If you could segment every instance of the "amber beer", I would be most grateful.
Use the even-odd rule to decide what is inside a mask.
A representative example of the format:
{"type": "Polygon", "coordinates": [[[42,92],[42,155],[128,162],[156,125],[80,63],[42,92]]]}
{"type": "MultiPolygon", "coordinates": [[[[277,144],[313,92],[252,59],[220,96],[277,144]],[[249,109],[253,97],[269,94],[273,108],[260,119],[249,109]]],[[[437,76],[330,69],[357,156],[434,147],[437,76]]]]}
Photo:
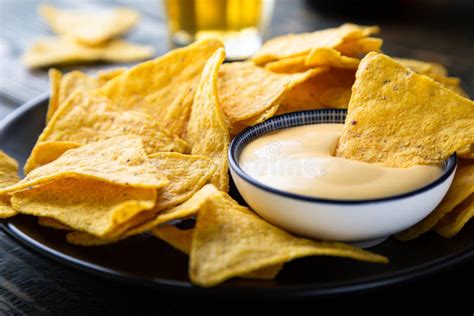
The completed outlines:
{"type": "Polygon", "coordinates": [[[273,0],[164,0],[170,34],[170,39],[173,46],[178,47],[187,45],[196,40],[210,37],[214,37],[223,41],[225,45],[228,59],[244,59],[251,55],[260,48],[262,40],[262,36],[269,21],[273,10],[273,0]]]}

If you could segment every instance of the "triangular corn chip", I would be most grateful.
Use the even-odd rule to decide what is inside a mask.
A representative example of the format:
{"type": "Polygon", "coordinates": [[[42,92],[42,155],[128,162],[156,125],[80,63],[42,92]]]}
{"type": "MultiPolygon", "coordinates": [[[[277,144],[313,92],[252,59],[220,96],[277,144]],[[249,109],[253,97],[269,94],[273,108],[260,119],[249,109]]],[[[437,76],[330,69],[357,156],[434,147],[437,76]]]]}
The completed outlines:
{"type": "MultiPolygon", "coordinates": [[[[2,151],[0,149],[0,189],[16,184],[20,179],[18,175],[18,163],[12,158],[2,151]]],[[[0,194],[0,218],[7,218],[16,215],[16,213],[11,206],[10,201],[10,196],[6,194],[0,194]]]]}
{"type": "Polygon", "coordinates": [[[162,124],[160,124],[152,117],[146,113],[133,111],[121,111],[112,105],[110,100],[90,93],[80,92],[75,92],[67,101],[62,104],[40,136],[37,142],[55,141],[71,142],[85,144],[117,136],[124,135],[140,136],[142,138],[145,150],[149,154],[161,151],[166,151],[187,152],[190,146],[183,140],[178,137],[167,132],[162,124]]]}
{"type": "Polygon", "coordinates": [[[295,56],[305,55],[313,49],[321,47],[326,47],[333,48],[345,42],[366,37],[379,31],[378,27],[374,26],[369,27],[352,24],[344,24],[339,27],[322,30],[311,33],[292,34],[275,37],[265,43],[259,51],[250,59],[259,65],[261,65],[272,61],[295,56]]]}
{"type": "Polygon", "coordinates": [[[334,48],[341,53],[346,56],[360,58],[366,54],[373,51],[375,52],[379,52],[381,47],[383,43],[383,40],[379,38],[364,37],[357,39],[353,40],[344,42],[342,44],[338,45],[334,48]]]}
{"type": "Polygon", "coordinates": [[[115,238],[104,239],[98,238],[89,234],[85,234],[80,232],[73,232],[68,234],[67,237],[68,242],[78,245],[87,246],[97,246],[116,242],[122,239],[149,231],[157,226],[174,220],[187,218],[194,215],[208,203],[219,191],[211,184],[207,184],[198,191],[189,199],[177,206],[161,212],[154,218],[136,227],[132,227],[121,235],[115,235],[115,238]]]}
{"type": "Polygon", "coordinates": [[[307,56],[305,60],[305,65],[313,67],[319,67],[326,66],[345,69],[357,69],[360,61],[358,58],[344,56],[336,50],[331,48],[324,47],[312,50],[307,56]]]}
{"type": "Polygon", "coordinates": [[[51,181],[40,186],[15,192],[11,198],[11,202],[14,209],[21,213],[37,216],[44,216],[52,218],[76,230],[83,231],[99,237],[104,237],[119,225],[129,220],[141,212],[151,209],[154,205],[156,197],[156,190],[117,185],[95,180],[83,178],[62,178],[51,181]]]}
{"type": "Polygon", "coordinates": [[[61,156],[65,152],[70,149],[79,147],[83,144],[73,142],[59,141],[48,141],[42,142],[36,144],[24,166],[24,174],[26,175],[32,170],[49,163],[55,160],[61,156]]]}
{"type": "MultiPolygon", "coordinates": [[[[250,62],[235,62],[222,65],[219,75],[218,84],[218,91],[223,110],[229,119],[232,125],[251,119],[252,122],[259,121],[255,119],[273,108],[277,110],[280,103],[289,89],[305,81],[309,78],[325,71],[325,68],[317,68],[303,73],[287,74],[274,73],[263,68],[257,66],[250,62]]],[[[271,116],[267,114],[267,118],[271,116]]]]}
{"type": "Polygon", "coordinates": [[[471,194],[464,202],[459,205],[451,212],[441,219],[435,227],[435,231],[442,236],[446,238],[451,238],[455,236],[464,226],[470,219],[474,217],[474,194],[471,194]]]}
{"type": "Polygon", "coordinates": [[[64,178],[73,178],[90,179],[128,187],[145,188],[151,188],[155,189],[160,188],[168,184],[168,180],[151,164],[143,148],[141,139],[137,137],[121,136],[102,141],[89,144],[73,149],[67,151],[54,161],[41,167],[37,168],[32,171],[21,181],[11,186],[0,189],[0,194],[5,193],[12,192],[64,178]]]}
{"type": "Polygon", "coordinates": [[[38,217],[38,223],[40,226],[52,228],[59,230],[71,231],[73,230],[70,226],[66,225],[55,219],[50,217],[46,217],[42,216],[43,217],[38,217]]]}
{"type": "Polygon", "coordinates": [[[59,98],[61,81],[62,79],[62,73],[59,71],[53,68],[51,68],[48,72],[49,79],[50,83],[50,95],[49,100],[48,111],[46,117],[46,121],[47,123],[57,109],[60,103],[59,98]]]}
{"type": "Polygon", "coordinates": [[[413,71],[419,74],[426,75],[430,75],[435,74],[443,76],[447,76],[448,73],[446,67],[438,63],[428,62],[423,61],[414,59],[400,58],[395,57],[392,59],[404,66],[409,68],[413,71]]]}
{"type": "Polygon", "coordinates": [[[124,110],[142,111],[149,114],[166,127],[166,130],[173,134],[183,136],[189,118],[194,92],[207,59],[219,48],[223,47],[222,43],[213,39],[209,39],[197,42],[184,48],[174,50],[165,55],[154,60],[137,65],[109,82],[96,92],[101,96],[106,97],[116,106],[124,110]]]}
{"type": "Polygon", "coordinates": [[[474,165],[468,165],[459,168],[456,173],[451,186],[446,195],[442,201],[433,212],[420,222],[412,227],[396,235],[396,238],[404,241],[413,239],[435,227],[438,222],[464,201],[471,195],[474,193],[474,165]]]}
{"type": "Polygon", "coordinates": [[[40,14],[46,21],[52,29],[57,34],[69,37],[83,44],[92,46],[102,44],[113,38],[125,33],[133,27],[137,22],[139,18],[137,11],[126,8],[116,8],[110,11],[96,12],[84,12],[76,10],[70,10],[58,9],[51,5],[41,5],[39,9],[40,14]]]}
{"type": "Polygon", "coordinates": [[[227,152],[230,139],[227,123],[222,110],[217,90],[217,79],[219,68],[225,58],[225,53],[224,49],[219,49],[208,61],[205,66],[195,94],[190,117],[186,136],[192,147],[191,153],[197,155],[207,156],[213,161],[216,166],[216,171],[209,181],[221,190],[227,191],[229,185],[227,152]]]}
{"type": "Polygon", "coordinates": [[[189,271],[190,277],[193,283],[205,287],[214,286],[230,278],[248,273],[263,268],[284,263],[291,260],[307,256],[323,255],[347,257],[359,260],[374,262],[388,262],[385,257],[340,243],[334,242],[318,242],[296,237],[266,222],[245,207],[239,205],[222,191],[219,196],[215,197],[209,202],[213,205],[201,209],[198,216],[193,237],[189,271]]]}
{"type": "Polygon", "coordinates": [[[306,56],[299,56],[286,58],[282,59],[272,62],[270,62],[265,65],[265,69],[273,72],[290,74],[303,72],[307,71],[310,67],[305,64],[306,56]]]}
{"type": "Polygon", "coordinates": [[[150,58],[154,52],[153,48],[149,46],[133,44],[122,40],[116,39],[99,46],[89,47],[81,45],[71,40],[64,38],[44,38],[35,42],[22,57],[23,63],[30,68],[39,68],[57,65],[64,65],[76,63],[94,62],[99,61],[121,63],[125,63],[143,60],[150,58]]]}
{"type": "Polygon", "coordinates": [[[373,163],[382,163],[388,166],[404,168],[419,164],[440,163],[459,149],[474,142],[474,102],[462,97],[443,87],[428,77],[417,74],[382,54],[370,53],[362,60],[357,72],[344,129],[338,145],[337,156],[373,163]]]}

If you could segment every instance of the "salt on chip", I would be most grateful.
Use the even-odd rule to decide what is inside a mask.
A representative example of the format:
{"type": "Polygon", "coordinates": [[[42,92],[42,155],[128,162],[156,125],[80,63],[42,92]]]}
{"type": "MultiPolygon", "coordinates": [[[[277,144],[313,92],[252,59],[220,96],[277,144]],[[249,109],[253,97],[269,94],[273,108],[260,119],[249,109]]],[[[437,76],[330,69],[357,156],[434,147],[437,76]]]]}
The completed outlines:
{"type": "Polygon", "coordinates": [[[48,72],[49,79],[50,83],[50,93],[48,109],[46,117],[46,122],[49,121],[49,120],[57,109],[60,103],[59,99],[61,79],[62,79],[62,73],[59,71],[53,68],[51,68],[48,72]]]}
{"type": "MultiPolygon", "coordinates": [[[[184,253],[189,255],[191,251],[194,229],[181,230],[172,225],[162,225],[152,229],[151,232],[154,236],[164,241],[169,244],[176,249],[184,253]]],[[[247,273],[239,277],[247,278],[256,279],[272,279],[276,277],[276,276],[282,268],[284,264],[280,264],[268,267],[247,273]]]]}
{"type": "Polygon", "coordinates": [[[219,75],[218,82],[218,93],[224,112],[229,119],[233,129],[232,133],[235,134],[235,130],[234,126],[240,122],[250,121],[245,125],[252,125],[261,120],[256,119],[266,112],[274,110],[273,113],[277,110],[286,93],[293,87],[326,70],[322,68],[313,69],[303,73],[287,74],[281,74],[272,72],[257,66],[250,62],[235,62],[222,65],[219,75]]]}
{"type": "Polygon", "coordinates": [[[159,213],[152,219],[136,227],[133,227],[126,231],[121,235],[114,234],[116,238],[97,238],[89,234],[85,234],[80,232],[72,232],[67,235],[67,239],[70,243],[83,246],[97,246],[112,243],[128,237],[140,234],[151,230],[155,227],[168,222],[179,219],[183,219],[194,215],[208,203],[219,191],[216,187],[211,184],[207,184],[198,191],[189,199],[179,205],[159,213]]]}
{"type": "Polygon", "coordinates": [[[291,260],[307,256],[321,255],[338,256],[373,262],[388,262],[385,257],[340,243],[334,242],[318,242],[296,237],[266,222],[246,208],[239,205],[226,194],[222,192],[211,200],[212,205],[200,210],[198,216],[193,237],[189,271],[190,278],[194,284],[205,287],[214,286],[230,278],[271,266],[279,265],[291,260]]]}
{"type": "Polygon", "coordinates": [[[290,112],[322,108],[347,108],[351,95],[351,89],[355,79],[355,70],[332,68],[317,75],[316,75],[291,89],[287,94],[283,100],[278,113],[280,114],[290,112]]]}
{"type": "Polygon", "coordinates": [[[305,55],[313,49],[321,47],[326,47],[333,48],[345,42],[366,37],[379,31],[379,28],[375,26],[361,26],[353,24],[344,24],[338,27],[322,30],[311,33],[291,34],[275,37],[264,43],[260,50],[250,59],[260,66],[269,62],[285,58],[305,55]]]}
{"type": "Polygon", "coordinates": [[[319,67],[326,66],[345,69],[357,69],[360,61],[358,58],[344,56],[335,49],[324,47],[312,50],[305,59],[305,65],[313,67],[319,67]]]}
{"type": "MultiPolygon", "coordinates": [[[[18,163],[11,157],[1,150],[0,151],[0,189],[13,185],[21,180],[18,175],[18,163]]],[[[7,218],[13,216],[17,214],[13,209],[10,204],[10,196],[5,194],[0,194],[0,218],[7,218]]]]}
{"type": "Polygon", "coordinates": [[[76,148],[81,146],[80,143],[61,141],[48,141],[42,142],[36,144],[31,153],[25,164],[24,169],[24,175],[28,174],[32,170],[49,163],[55,160],[61,156],[65,152],[70,149],[76,148]]]}
{"type": "Polygon", "coordinates": [[[442,236],[446,238],[451,238],[455,236],[465,225],[470,219],[474,217],[474,194],[467,198],[467,199],[444,217],[438,223],[435,227],[435,231],[442,236]]]}
{"type": "Polygon", "coordinates": [[[359,58],[372,51],[376,52],[380,52],[381,47],[383,43],[383,40],[379,38],[367,37],[356,39],[351,41],[347,41],[342,43],[333,48],[342,54],[346,56],[359,58]]]}
{"type": "Polygon", "coordinates": [[[133,44],[123,40],[116,39],[99,46],[89,47],[81,45],[67,38],[44,38],[35,42],[26,52],[22,57],[23,63],[30,68],[41,68],[56,65],[62,65],[100,61],[118,63],[126,63],[148,59],[153,55],[154,51],[152,47],[143,45],[133,44]]]}
{"type": "Polygon", "coordinates": [[[145,152],[140,137],[121,136],[89,144],[73,149],[68,150],[57,159],[50,163],[42,166],[31,171],[24,179],[17,183],[7,187],[0,189],[0,193],[7,193],[65,178],[73,178],[90,179],[128,187],[159,189],[168,184],[168,180],[151,164],[145,152]]]}
{"type": "Polygon", "coordinates": [[[225,51],[221,48],[209,59],[205,66],[195,93],[186,136],[192,147],[191,153],[194,155],[200,155],[209,157],[216,166],[216,171],[209,181],[221,190],[227,191],[229,187],[228,168],[227,152],[230,139],[228,127],[221,105],[219,98],[222,100],[222,95],[218,96],[217,83],[218,72],[221,65],[225,58],[225,51]]]}
{"type": "Polygon", "coordinates": [[[111,80],[104,86],[97,90],[98,94],[109,99],[111,103],[123,110],[130,110],[146,112],[152,116],[163,125],[168,132],[180,136],[184,136],[192,104],[194,92],[206,62],[217,49],[223,47],[222,43],[213,39],[199,41],[184,48],[174,50],[154,60],[140,64],[123,73],[119,76],[111,80]]]}
{"type": "Polygon", "coordinates": [[[426,218],[412,227],[396,235],[397,239],[404,241],[410,240],[415,238],[435,227],[440,221],[471,195],[474,193],[474,165],[468,165],[466,166],[462,166],[457,170],[450,188],[444,198],[434,211],[429,214],[426,218]]]}
{"type": "Polygon", "coordinates": [[[129,220],[137,214],[153,208],[156,197],[156,190],[152,188],[138,188],[113,184],[86,178],[60,178],[38,186],[13,193],[11,200],[13,208],[19,212],[25,214],[50,217],[76,230],[83,231],[99,237],[104,237],[118,225],[129,220]]]}
{"type": "Polygon", "coordinates": [[[112,105],[110,100],[96,95],[92,93],[76,92],[65,102],[53,117],[38,139],[38,143],[49,141],[53,141],[72,142],[84,144],[107,139],[117,136],[126,135],[139,136],[142,138],[145,150],[149,154],[161,151],[168,151],[185,152],[189,151],[189,145],[183,140],[175,135],[168,133],[163,125],[158,123],[155,119],[146,113],[133,111],[121,111],[112,105]]]}
{"type": "Polygon", "coordinates": [[[69,10],[59,9],[51,5],[40,5],[39,11],[41,15],[47,22],[54,32],[60,35],[68,37],[85,45],[91,46],[100,45],[130,30],[137,22],[139,18],[139,14],[134,10],[126,8],[116,8],[112,10],[103,12],[84,12],[76,10],[69,10]]]}
{"type": "Polygon", "coordinates": [[[345,124],[337,150],[337,156],[372,163],[382,163],[390,167],[404,168],[419,164],[440,163],[462,147],[474,142],[474,102],[462,97],[443,87],[428,77],[417,74],[385,55],[370,53],[362,60],[357,72],[345,124]]]}

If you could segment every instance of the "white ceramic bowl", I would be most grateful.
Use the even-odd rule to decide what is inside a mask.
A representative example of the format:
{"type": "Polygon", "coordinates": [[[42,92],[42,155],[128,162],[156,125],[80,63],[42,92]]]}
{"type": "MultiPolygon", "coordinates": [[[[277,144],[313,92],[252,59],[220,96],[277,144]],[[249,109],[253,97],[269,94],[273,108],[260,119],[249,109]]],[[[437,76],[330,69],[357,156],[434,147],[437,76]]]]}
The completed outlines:
{"type": "Polygon", "coordinates": [[[337,200],[311,197],[278,190],[257,181],[243,171],[238,162],[241,151],[252,140],[264,134],[281,129],[303,125],[327,123],[344,123],[347,110],[330,109],[296,112],[274,117],[265,122],[249,128],[237,135],[231,143],[229,150],[229,160],[231,175],[238,190],[250,207],[266,220],[293,233],[318,239],[349,242],[362,247],[371,247],[383,241],[390,236],[412,226],[427,216],[441,201],[450,187],[456,170],[457,159],[454,154],[444,163],[442,175],[436,180],[419,189],[396,196],[376,199],[362,200],[337,200]]]}

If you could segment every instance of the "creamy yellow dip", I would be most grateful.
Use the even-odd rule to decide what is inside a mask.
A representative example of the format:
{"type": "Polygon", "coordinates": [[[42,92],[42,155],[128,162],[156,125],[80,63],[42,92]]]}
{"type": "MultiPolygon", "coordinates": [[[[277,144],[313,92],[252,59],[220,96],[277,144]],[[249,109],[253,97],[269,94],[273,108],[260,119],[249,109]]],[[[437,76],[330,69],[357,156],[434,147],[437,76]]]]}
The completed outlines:
{"type": "Polygon", "coordinates": [[[429,184],[441,175],[443,169],[437,165],[421,165],[403,169],[385,167],[381,165],[335,157],[334,153],[344,124],[315,124],[285,129],[265,135],[254,140],[246,146],[241,153],[239,162],[245,172],[258,181],[271,187],[284,191],[315,197],[344,200],[353,198],[357,200],[392,196],[408,192],[429,184]]]}

